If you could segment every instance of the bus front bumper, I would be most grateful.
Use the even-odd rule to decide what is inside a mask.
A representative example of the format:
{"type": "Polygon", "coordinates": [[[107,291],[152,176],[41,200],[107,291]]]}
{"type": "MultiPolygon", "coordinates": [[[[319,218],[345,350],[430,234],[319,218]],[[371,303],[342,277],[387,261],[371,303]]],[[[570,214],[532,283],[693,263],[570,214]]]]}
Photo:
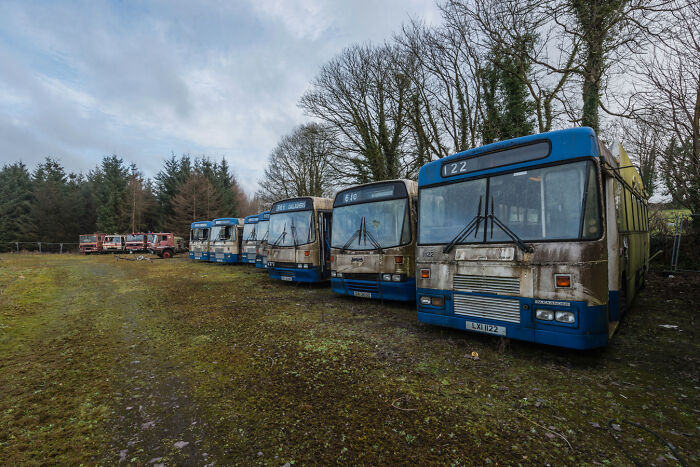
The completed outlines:
{"type": "Polygon", "coordinates": [[[190,251],[189,256],[190,259],[204,261],[209,261],[209,252],[196,252],[190,251]]]}
{"type": "Polygon", "coordinates": [[[267,257],[265,256],[256,256],[256,260],[255,262],[256,264],[256,268],[262,268],[266,269],[267,267],[267,257]]]}
{"type": "Polygon", "coordinates": [[[405,301],[411,301],[415,300],[415,286],[416,288],[415,278],[408,278],[408,280],[399,282],[387,281],[373,281],[336,278],[331,278],[331,289],[336,293],[365,298],[390,300],[405,301]]]}
{"type": "Polygon", "coordinates": [[[417,289],[416,298],[418,313],[418,320],[424,323],[538,343],[574,349],[589,349],[607,346],[609,341],[608,330],[608,311],[606,305],[596,306],[588,306],[586,302],[541,300],[533,298],[496,296],[476,293],[465,293],[441,290],[425,289],[417,289]],[[511,316],[511,319],[520,322],[511,322],[483,316],[482,305],[487,299],[515,301],[519,302],[519,316],[511,316]],[[571,324],[558,322],[554,320],[544,321],[536,318],[536,309],[553,311],[564,311],[573,313],[576,321],[571,324]],[[454,313],[454,296],[475,297],[482,301],[477,302],[480,308],[470,315],[467,307],[461,315],[454,313]],[[442,298],[442,306],[428,305],[421,303],[421,297],[442,298]]]}
{"type": "Polygon", "coordinates": [[[320,267],[311,267],[307,269],[288,268],[268,267],[269,277],[273,279],[292,282],[296,282],[315,283],[324,280],[321,275],[320,267]]]}
{"type": "Polygon", "coordinates": [[[215,253],[209,252],[209,262],[234,264],[239,262],[239,255],[231,253],[215,253]]]}
{"type": "Polygon", "coordinates": [[[249,253],[242,253],[241,256],[241,263],[250,264],[255,264],[256,262],[256,256],[249,253]]]}

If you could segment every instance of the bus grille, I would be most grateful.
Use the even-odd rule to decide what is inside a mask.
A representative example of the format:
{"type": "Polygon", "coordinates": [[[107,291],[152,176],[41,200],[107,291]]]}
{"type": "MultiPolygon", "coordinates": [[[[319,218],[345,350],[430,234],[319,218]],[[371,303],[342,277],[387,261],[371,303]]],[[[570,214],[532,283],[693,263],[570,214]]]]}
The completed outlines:
{"type": "Polygon", "coordinates": [[[455,275],[453,283],[454,290],[495,294],[504,295],[520,295],[520,277],[514,277],[485,276],[465,275],[455,275]]]}
{"type": "Polygon", "coordinates": [[[458,294],[454,294],[454,313],[460,315],[491,319],[516,323],[520,323],[520,302],[517,300],[458,294]]]}
{"type": "Polygon", "coordinates": [[[347,288],[352,291],[365,292],[370,292],[379,293],[379,284],[375,282],[370,284],[363,282],[358,282],[350,280],[346,280],[345,284],[347,288]]]}

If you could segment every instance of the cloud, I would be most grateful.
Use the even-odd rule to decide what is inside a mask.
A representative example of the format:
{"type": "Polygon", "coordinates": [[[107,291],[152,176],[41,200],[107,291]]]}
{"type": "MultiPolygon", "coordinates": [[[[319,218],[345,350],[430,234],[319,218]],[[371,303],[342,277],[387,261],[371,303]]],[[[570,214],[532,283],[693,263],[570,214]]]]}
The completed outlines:
{"type": "Polygon", "coordinates": [[[248,192],[254,191],[270,152],[281,137],[306,119],[296,103],[322,64],[351,43],[389,39],[409,15],[425,17],[428,21],[437,14],[436,6],[421,0],[379,2],[366,0],[347,2],[307,0],[255,0],[231,2],[198,2],[155,0],[148,2],[112,2],[104,1],[62,2],[5,1],[0,4],[0,120],[0,164],[20,159],[31,166],[46,156],[58,157],[69,171],[88,171],[105,155],[115,153],[142,169],[149,176],[155,175],[171,152],[225,158],[236,171],[240,182],[248,192]]]}

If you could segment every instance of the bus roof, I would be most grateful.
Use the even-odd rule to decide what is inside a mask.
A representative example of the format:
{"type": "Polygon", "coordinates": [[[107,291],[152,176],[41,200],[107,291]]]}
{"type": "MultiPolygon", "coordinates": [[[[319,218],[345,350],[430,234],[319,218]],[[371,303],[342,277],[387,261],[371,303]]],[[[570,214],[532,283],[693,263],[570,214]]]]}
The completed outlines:
{"type": "Polygon", "coordinates": [[[245,217],[244,219],[244,223],[247,224],[251,224],[256,223],[259,221],[258,216],[258,214],[254,214],[256,215],[250,215],[245,217]]]}
{"type": "Polygon", "coordinates": [[[226,226],[237,225],[241,223],[239,218],[216,218],[218,219],[214,219],[211,223],[212,226],[217,225],[222,225],[226,226]]]}
{"type": "Polygon", "coordinates": [[[191,229],[198,228],[209,228],[214,225],[212,221],[196,221],[198,222],[193,222],[190,226],[191,229]]]}
{"type": "Polygon", "coordinates": [[[270,212],[271,211],[267,210],[259,213],[258,214],[259,221],[264,220],[269,220],[270,212]]]}
{"type": "Polygon", "coordinates": [[[329,198],[315,197],[299,197],[295,198],[290,198],[278,201],[272,204],[271,214],[280,212],[291,211],[308,210],[313,208],[330,210],[332,207],[333,200],[329,198]]]}
{"type": "Polygon", "coordinates": [[[383,199],[393,199],[401,197],[415,197],[417,194],[417,182],[407,179],[393,179],[391,180],[386,180],[354,185],[337,192],[334,198],[333,206],[335,207],[341,204],[353,204],[361,202],[375,201],[379,201],[383,199]],[[395,185],[397,184],[403,185],[406,190],[395,190],[392,192],[380,192],[382,185],[395,185]],[[352,200],[346,203],[342,200],[341,195],[351,195],[356,191],[358,195],[358,201],[352,200]],[[376,185],[377,190],[371,191],[376,185]]]}
{"type": "Polygon", "coordinates": [[[490,144],[451,155],[424,165],[420,170],[418,184],[422,186],[468,178],[546,163],[551,163],[583,157],[601,157],[597,140],[594,130],[586,126],[526,136],[490,144]]]}

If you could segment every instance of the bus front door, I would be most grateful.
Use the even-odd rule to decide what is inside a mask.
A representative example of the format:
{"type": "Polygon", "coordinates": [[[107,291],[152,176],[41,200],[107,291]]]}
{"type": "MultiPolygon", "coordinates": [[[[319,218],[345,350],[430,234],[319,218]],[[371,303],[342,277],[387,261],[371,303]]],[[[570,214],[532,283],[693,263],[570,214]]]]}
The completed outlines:
{"type": "Polygon", "coordinates": [[[319,217],[318,221],[320,236],[320,259],[321,279],[328,279],[330,276],[330,238],[331,212],[321,211],[323,212],[319,212],[319,217]]]}

